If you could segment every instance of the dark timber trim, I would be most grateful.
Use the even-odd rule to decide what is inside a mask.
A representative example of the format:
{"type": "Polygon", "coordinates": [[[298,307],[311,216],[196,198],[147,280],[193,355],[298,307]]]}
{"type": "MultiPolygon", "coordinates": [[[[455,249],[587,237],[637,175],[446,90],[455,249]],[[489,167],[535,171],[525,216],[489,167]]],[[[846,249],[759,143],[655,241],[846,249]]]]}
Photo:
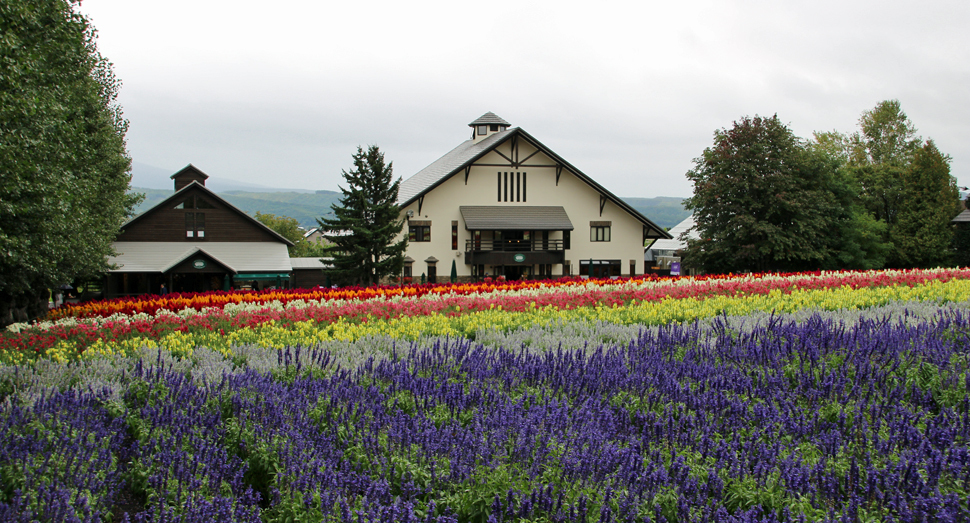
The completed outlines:
{"type": "Polygon", "coordinates": [[[599,210],[599,215],[602,216],[603,212],[605,206],[607,201],[607,197],[601,193],[600,197],[599,210]]]}

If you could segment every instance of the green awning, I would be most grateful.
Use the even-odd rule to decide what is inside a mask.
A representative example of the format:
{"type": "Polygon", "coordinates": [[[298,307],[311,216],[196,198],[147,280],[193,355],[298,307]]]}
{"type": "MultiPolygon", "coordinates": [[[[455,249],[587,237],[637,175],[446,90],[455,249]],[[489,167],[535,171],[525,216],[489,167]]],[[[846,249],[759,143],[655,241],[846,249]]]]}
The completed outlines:
{"type": "Polygon", "coordinates": [[[233,276],[233,280],[250,280],[273,279],[280,278],[287,279],[291,278],[289,273],[240,273],[233,276]]]}

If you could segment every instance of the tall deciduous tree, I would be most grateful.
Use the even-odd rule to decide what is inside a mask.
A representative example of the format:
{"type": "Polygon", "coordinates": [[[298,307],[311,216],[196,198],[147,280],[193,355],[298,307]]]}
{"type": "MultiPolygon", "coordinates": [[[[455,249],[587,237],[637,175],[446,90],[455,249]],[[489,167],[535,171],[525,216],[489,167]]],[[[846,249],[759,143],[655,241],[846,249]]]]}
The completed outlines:
{"type": "Polygon", "coordinates": [[[81,277],[95,276],[107,268],[106,260],[121,225],[139,198],[125,195],[130,183],[130,162],[124,138],[127,126],[116,99],[120,85],[107,61],[96,49],[95,32],[88,20],[74,10],[77,0],[6,0],[0,3],[0,118],[0,306],[0,325],[33,318],[46,311],[48,290],[81,277]]]}
{"type": "Polygon", "coordinates": [[[809,149],[776,117],[746,117],[734,123],[733,128],[715,131],[714,146],[705,150],[702,156],[694,160],[695,166],[687,175],[694,185],[694,195],[685,201],[685,206],[693,211],[700,240],[689,240],[686,262],[709,272],[791,270],[820,267],[834,255],[831,239],[833,218],[840,210],[831,189],[834,166],[829,158],[809,149]]]}
{"type": "Polygon", "coordinates": [[[858,183],[841,168],[846,159],[842,138],[834,132],[816,136],[816,142],[804,142],[776,117],[741,118],[732,128],[715,131],[714,146],[705,150],[687,176],[694,183],[694,195],[684,203],[693,213],[700,239],[689,239],[685,263],[710,272],[862,268],[874,268],[882,265],[885,247],[881,240],[881,230],[857,203],[858,183]]]}
{"type": "Polygon", "coordinates": [[[385,164],[384,155],[377,146],[370,146],[366,152],[360,147],[353,156],[354,169],[342,172],[347,185],[340,187],[342,194],[339,205],[333,205],[334,218],[321,218],[317,220],[324,232],[324,236],[332,245],[325,250],[333,259],[333,277],[337,283],[367,285],[379,283],[382,278],[399,274],[402,270],[406,239],[394,241],[403,228],[404,220],[400,218],[400,210],[396,203],[401,179],[393,180],[391,163],[385,164]]]}
{"type": "Polygon", "coordinates": [[[953,263],[953,228],[951,221],[961,210],[956,180],[950,175],[950,157],[941,153],[930,139],[924,146],[916,150],[911,164],[905,172],[903,182],[906,189],[906,198],[901,202],[898,222],[892,230],[891,238],[901,261],[908,267],[933,267],[953,263]]]}
{"type": "Polygon", "coordinates": [[[848,139],[849,168],[860,184],[860,201],[875,220],[884,223],[884,240],[892,246],[887,254],[887,265],[894,267],[927,266],[948,263],[951,258],[952,227],[949,222],[958,210],[958,194],[955,188],[955,183],[949,175],[949,157],[941,153],[931,142],[923,143],[898,100],[887,100],[879,103],[872,109],[863,113],[859,121],[860,130],[848,139]],[[949,220],[941,218],[950,213],[949,220]]]}

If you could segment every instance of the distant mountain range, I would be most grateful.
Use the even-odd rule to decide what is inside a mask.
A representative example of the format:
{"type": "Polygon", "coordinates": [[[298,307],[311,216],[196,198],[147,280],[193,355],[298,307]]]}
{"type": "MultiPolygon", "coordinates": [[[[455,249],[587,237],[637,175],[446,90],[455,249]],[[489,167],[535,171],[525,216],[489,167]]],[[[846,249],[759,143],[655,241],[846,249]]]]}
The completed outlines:
{"type": "MultiPolygon", "coordinates": [[[[138,188],[137,192],[146,192],[146,190],[160,190],[164,191],[173,188],[173,183],[171,176],[177,171],[172,171],[134,161],[132,161],[132,187],[138,188]]],[[[281,189],[257,184],[242,182],[210,176],[206,181],[206,187],[217,193],[232,191],[242,191],[264,193],[280,192],[307,193],[315,193],[311,190],[286,188],[281,189]]]]}
{"type": "MultiPolygon", "coordinates": [[[[297,192],[293,191],[277,192],[253,192],[238,190],[219,191],[214,189],[217,194],[233,205],[252,216],[258,211],[262,213],[295,218],[305,229],[317,226],[317,218],[327,215],[332,215],[331,206],[338,203],[341,193],[333,191],[297,192]]],[[[684,209],[682,205],[683,198],[673,197],[656,197],[654,198],[622,198],[630,205],[661,227],[671,228],[689,216],[690,212],[684,209]]],[[[134,187],[131,192],[146,194],[145,200],[135,209],[137,213],[144,212],[172,194],[173,190],[134,187]]],[[[205,184],[211,189],[211,177],[205,184]]]]}
{"type": "MultiPolygon", "coordinates": [[[[319,216],[332,215],[331,206],[338,203],[341,193],[327,190],[280,189],[254,184],[211,177],[206,180],[205,186],[250,216],[258,212],[294,218],[305,228],[316,227],[319,216]]],[[[132,162],[132,192],[142,193],[147,196],[136,209],[136,213],[144,212],[173,193],[172,171],[137,162],[132,162]]],[[[660,227],[671,228],[689,216],[690,212],[684,209],[682,203],[683,197],[627,198],[621,198],[660,227]]]]}

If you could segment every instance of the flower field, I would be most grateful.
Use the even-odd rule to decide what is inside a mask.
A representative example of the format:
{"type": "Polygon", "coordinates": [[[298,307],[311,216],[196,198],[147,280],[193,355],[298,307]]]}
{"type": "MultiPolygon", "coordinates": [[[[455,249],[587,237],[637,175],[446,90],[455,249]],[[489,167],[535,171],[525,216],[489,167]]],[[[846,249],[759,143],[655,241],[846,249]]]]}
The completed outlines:
{"type": "Polygon", "coordinates": [[[968,521],[970,497],[970,270],[930,270],[734,276],[702,279],[565,280],[528,284],[426,286],[283,293],[150,297],[144,303],[122,300],[59,310],[43,323],[13,326],[0,341],[0,521],[470,521],[712,521],[968,521]]]}

